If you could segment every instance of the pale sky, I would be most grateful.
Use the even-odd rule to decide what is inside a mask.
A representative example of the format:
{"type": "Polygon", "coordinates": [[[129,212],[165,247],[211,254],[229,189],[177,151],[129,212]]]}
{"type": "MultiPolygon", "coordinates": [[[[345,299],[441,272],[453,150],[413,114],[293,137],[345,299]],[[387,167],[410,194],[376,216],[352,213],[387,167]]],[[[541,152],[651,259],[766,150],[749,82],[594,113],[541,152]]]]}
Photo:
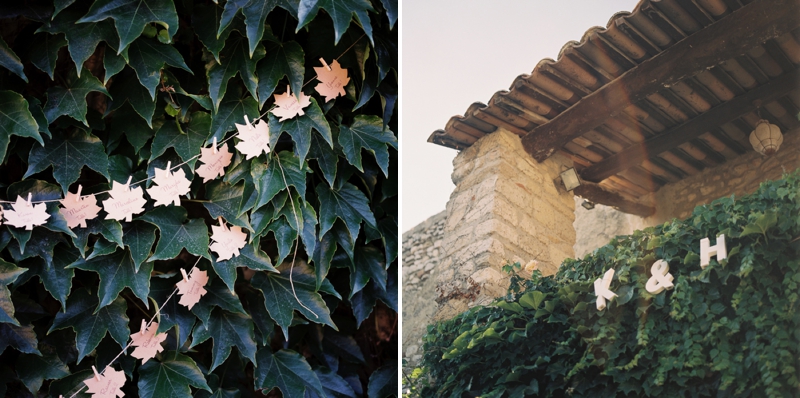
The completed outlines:
{"type": "Polygon", "coordinates": [[[579,41],[586,30],[593,26],[605,26],[610,18],[618,11],[632,11],[639,0],[402,0],[401,111],[401,231],[405,231],[444,209],[454,186],[451,180],[452,161],[458,151],[426,142],[433,130],[442,129],[452,115],[462,115],[472,102],[486,103],[495,91],[508,88],[516,76],[530,72],[542,58],[556,58],[562,46],[570,40],[579,41]]]}

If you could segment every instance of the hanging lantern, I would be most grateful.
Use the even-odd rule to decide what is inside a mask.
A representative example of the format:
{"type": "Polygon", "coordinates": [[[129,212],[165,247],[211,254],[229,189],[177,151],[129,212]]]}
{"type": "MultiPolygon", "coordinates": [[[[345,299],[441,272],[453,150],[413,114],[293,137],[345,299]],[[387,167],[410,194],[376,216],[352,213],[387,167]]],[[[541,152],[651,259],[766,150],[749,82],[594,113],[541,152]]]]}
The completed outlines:
{"type": "Polygon", "coordinates": [[[771,124],[766,120],[760,119],[755,128],[751,133],[749,137],[749,141],[755,150],[763,155],[770,156],[774,154],[779,148],[783,141],[783,137],[779,127],[777,125],[771,124]]]}

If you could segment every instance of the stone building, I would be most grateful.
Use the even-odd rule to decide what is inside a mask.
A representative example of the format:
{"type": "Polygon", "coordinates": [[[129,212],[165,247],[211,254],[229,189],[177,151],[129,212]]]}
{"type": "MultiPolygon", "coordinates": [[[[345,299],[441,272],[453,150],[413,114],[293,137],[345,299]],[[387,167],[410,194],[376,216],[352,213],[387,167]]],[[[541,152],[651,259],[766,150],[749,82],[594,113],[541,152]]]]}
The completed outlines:
{"type": "Polygon", "coordinates": [[[543,59],[530,74],[517,76],[509,90],[497,91],[487,104],[475,103],[431,135],[428,141],[460,151],[453,163],[452,179],[456,186],[443,216],[403,235],[404,327],[404,357],[413,364],[419,357],[420,320],[413,320],[429,313],[428,322],[453,316],[476,304],[486,304],[505,292],[508,280],[500,268],[507,263],[536,261],[543,274],[553,274],[564,259],[592,251],[614,234],[689,216],[694,208],[722,197],[753,192],[762,181],[780,178],[783,173],[800,168],[800,0],[642,0],[632,12],[614,14],[605,28],[590,28],[579,42],[566,43],[556,60],[543,59]],[[415,307],[407,319],[408,300],[436,296],[415,307]],[[439,256],[433,260],[427,248],[417,250],[415,241],[436,247],[439,256]],[[571,172],[580,176],[577,188],[572,186],[571,172]],[[779,128],[781,139],[764,137],[779,128]],[[423,249],[428,261],[417,255],[423,249]],[[773,145],[783,140],[776,152],[773,145]]]}

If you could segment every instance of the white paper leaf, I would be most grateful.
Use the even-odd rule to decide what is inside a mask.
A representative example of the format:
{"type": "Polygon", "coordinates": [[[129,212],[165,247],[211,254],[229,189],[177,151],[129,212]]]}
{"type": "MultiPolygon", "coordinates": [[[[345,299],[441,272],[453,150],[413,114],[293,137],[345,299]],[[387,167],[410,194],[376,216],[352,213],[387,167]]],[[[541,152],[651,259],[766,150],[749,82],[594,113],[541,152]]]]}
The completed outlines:
{"type": "Polygon", "coordinates": [[[34,226],[43,225],[50,216],[46,211],[46,203],[31,204],[30,201],[24,199],[19,195],[16,202],[11,205],[14,210],[7,210],[4,214],[8,224],[20,228],[24,228],[31,231],[34,226]]]}
{"type": "MultiPolygon", "coordinates": [[[[154,357],[159,352],[163,351],[162,343],[167,337],[167,333],[156,333],[158,326],[158,322],[152,322],[150,326],[139,331],[131,335],[132,342],[131,345],[136,347],[131,354],[134,358],[142,359],[142,364],[146,363],[149,359],[154,357]]],[[[143,327],[145,326],[144,320],[142,321],[143,327]]]]}
{"type": "Polygon", "coordinates": [[[89,195],[81,198],[80,193],[68,192],[65,199],[60,201],[63,207],[60,209],[60,213],[65,217],[69,228],[74,228],[79,226],[85,229],[87,220],[95,219],[101,209],[97,204],[97,200],[94,195],[89,195]]]}
{"type": "Polygon", "coordinates": [[[112,185],[112,189],[109,192],[110,198],[103,201],[103,208],[108,214],[107,218],[118,220],[131,221],[133,215],[143,212],[146,201],[143,196],[144,193],[142,187],[130,188],[129,182],[124,184],[114,181],[112,185]]]}
{"type": "Polygon", "coordinates": [[[248,159],[256,157],[263,153],[270,153],[269,142],[270,138],[268,124],[260,119],[254,126],[249,123],[243,125],[235,124],[239,134],[238,138],[242,140],[234,147],[248,159]]]}
{"type": "Polygon", "coordinates": [[[103,375],[96,375],[84,381],[88,388],[86,392],[93,394],[93,398],[109,398],[124,397],[124,394],[121,389],[127,380],[123,371],[117,371],[109,366],[105,371],[103,375]]]}
{"type": "Polygon", "coordinates": [[[198,159],[203,163],[196,171],[196,173],[203,178],[204,183],[208,181],[224,175],[224,168],[230,164],[233,155],[227,150],[227,145],[224,145],[215,152],[213,146],[209,148],[201,148],[201,157],[198,159]]]}
{"type": "Polygon", "coordinates": [[[240,254],[239,250],[245,246],[247,236],[240,227],[234,226],[229,229],[225,223],[220,218],[220,226],[212,226],[212,234],[211,239],[215,242],[210,245],[210,249],[216,253],[219,261],[227,260],[240,254]]]}
{"type": "Polygon", "coordinates": [[[274,94],[276,108],[272,110],[273,114],[278,117],[281,122],[295,117],[299,115],[304,115],[303,109],[310,105],[310,97],[301,92],[299,102],[296,97],[292,95],[288,87],[287,90],[284,94],[274,94]]]}
{"type": "Polygon", "coordinates": [[[180,207],[180,196],[188,194],[190,190],[191,182],[187,177],[185,171],[179,168],[174,172],[169,172],[169,163],[166,169],[161,169],[155,168],[155,176],[153,181],[156,185],[150,187],[146,191],[155,202],[156,206],[173,204],[180,207]]]}
{"type": "Polygon", "coordinates": [[[178,293],[181,297],[179,303],[191,309],[200,299],[207,292],[204,288],[208,281],[207,271],[201,271],[195,267],[190,271],[191,275],[187,275],[185,270],[181,269],[183,275],[183,279],[177,283],[178,293]]]}

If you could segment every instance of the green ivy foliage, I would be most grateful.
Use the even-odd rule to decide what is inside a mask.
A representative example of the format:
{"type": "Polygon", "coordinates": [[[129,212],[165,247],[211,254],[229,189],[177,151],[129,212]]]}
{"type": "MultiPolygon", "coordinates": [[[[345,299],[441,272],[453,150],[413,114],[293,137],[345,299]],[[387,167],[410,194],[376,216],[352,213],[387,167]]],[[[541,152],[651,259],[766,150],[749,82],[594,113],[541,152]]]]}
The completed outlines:
{"type": "Polygon", "coordinates": [[[47,203],[48,223],[27,230],[0,224],[0,396],[70,396],[84,385],[82,381],[111,362],[140,327],[164,305],[157,319],[160,331],[169,334],[162,352],[145,364],[125,354],[111,364],[126,373],[125,396],[160,397],[246,397],[255,396],[316,397],[384,397],[396,394],[397,356],[397,38],[398,0],[24,0],[1,2],[0,15],[0,199],[12,201],[31,194],[34,201],[57,200],[81,186],[83,195],[108,191],[112,182],[139,181],[153,176],[155,168],[180,165],[192,181],[190,194],[177,205],[154,207],[153,200],[129,223],[106,219],[104,211],[84,228],[68,228],[57,202],[47,203]],[[249,240],[239,256],[221,262],[209,248],[210,228],[220,217],[246,231],[249,240]],[[245,116],[252,122],[261,117],[269,124],[271,153],[248,159],[236,151],[235,123],[244,124],[245,116]],[[335,58],[351,77],[344,96],[327,102],[313,90],[320,57],[330,64],[335,58]],[[222,177],[206,182],[195,174],[201,148],[227,139],[234,158],[222,177]],[[210,276],[206,294],[190,311],[171,296],[183,270],[196,264],[210,276]],[[281,122],[271,112],[275,95],[287,88],[313,97],[304,115],[281,122]]]}
{"type": "Polygon", "coordinates": [[[519,264],[505,266],[512,275],[508,295],[497,300],[493,305],[475,307],[457,316],[430,326],[424,340],[423,366],[415,371],[406,396],[479,397],[521,397],[525,396],[586,397],[796,397],[800,387],[800,169],[777,181],[763,183],[757,192],[743,198],[726,197],[696,208],[689,219],[673,221],[617,238],[580,260],[567,259],[555,276],[543,277],[536,271],[530,280],[518,276],[519,264]],[[650,267],[658,258],[669,262],[675,288],[653,296],[644,287],[650,276],[650,267]],[[722,234],[727,237],[728,259],[717,261],[714,257],[705,269],[700,268],[700,239],[722,234]],[[616,272],[610,289],[618,295],[602,312],[596,309],[593,282],[612,267],[616,272]]]}

